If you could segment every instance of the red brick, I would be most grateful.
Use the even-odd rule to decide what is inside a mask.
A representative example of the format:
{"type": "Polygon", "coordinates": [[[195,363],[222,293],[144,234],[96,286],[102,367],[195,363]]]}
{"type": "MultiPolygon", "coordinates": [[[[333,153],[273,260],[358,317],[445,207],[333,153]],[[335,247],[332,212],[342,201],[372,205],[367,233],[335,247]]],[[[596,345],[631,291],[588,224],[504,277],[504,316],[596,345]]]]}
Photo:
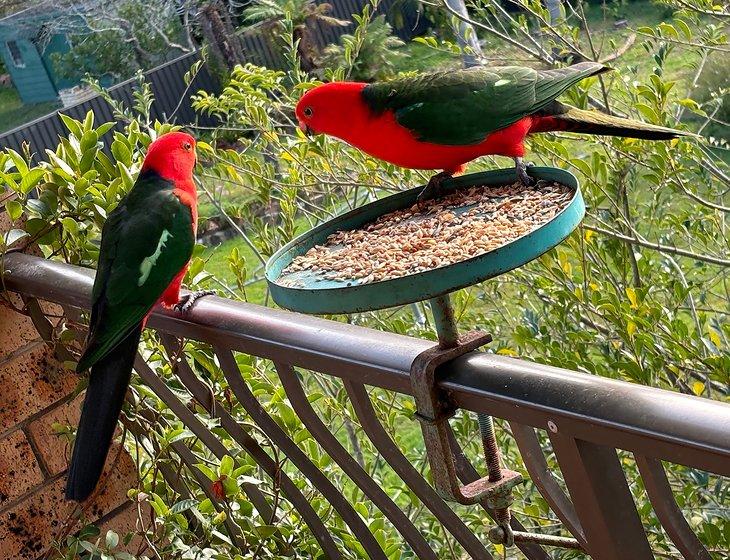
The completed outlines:
{"type": "Polygon", "coordinates": [[[0,481],[0,507],[9,501],[21,496],[33,487],[43,483],[43,475],[38,465],[29,443],[22,430],[16,430],[0,441],[0,481]]]}
{"type": "MultiPolygon", "coordinates": [[[[55,434],[52,425],[56,423],[66,426],[77,427],[85,393],[81,393],[72,400],[52,409],[47,413],[31,422],[28,426],[28,431],[51,476],[58,474],[67,469],[72,449],[68,440],[55,434]]],[[[116,428],[115,438],[119,437],[122,429],[116,428]]]]}
{"type": "MultiPolygon", "coordinates": [[[[33,324],[30,318],[9,308],[4,306],[0,306],[0,365],[10,355],[34,341],[40,340],[40,337],[33,324]]],[[[13,305],[22,309],[23,303],[20,297],[16,294],[10,293],[10,300],[13,305]]]]}
{"type": "MultiPolygon", "coordinates": [[[[0,557],[18,560],[33,560],[39,556],[59,534],[77,505],[64,499],[65,478],[61,477],[44,486],[27,499],[0,516],[0,557]]],[[[122,453],[119,461],[105,478],[106,482],[102,491],[89,507],[85,504],[84,518],[92,522],[117,508],[127,500],[126,493],[129,487],[136,484],[136,470],[128,454],[122,453]]],[[[80,528],[80,522],[76,522],[71,531],[80,528]]],[[[112,458],[116,457],[116,453],[113,449],[112,458]]]]}
{"type": "Polygon", "coordinates": [[[94,500],[91,506],[85,510],[86,519],[93,521],[97,520],[127,501],[127,493],[129,489],[137,486],[137,472],[136,467],[130,455],[124,450],[119,454],[120,444],[114,444],[110,450],[105,469],[100,482],[101,492],[94,500]]]}
{"type": "Polygon", "coordinates": [[[133,554],[137,551],[144,541],[142,533],[145,529],[150,529],[152,521],[151,509],[148,504],[142,504],[139,513],[137,508],[137,504],[131,502],[113,516],[107,519],[102,523],[98,525],[103,538],[107,531],[111,530],[117,533],[122,544],[126,536],[130,533],[134,535],[129,542],[127,546],[119,546],[133,554]],[[139,517],[140,513],[142,518],[140,523],[139,517]]]}
{"type": "Polygon", "coordinates": [[[79,379],[75,373],[63,369],[53,356],[51,350],[45,345],[41,345],[28,352],[0,366],[0,434],[32,415],[43,410],[72,392],[79,379]]]}
{"type": "Polygon", "coordinates": [[[80,394],[76,398],[53,409],[46,414],[36,419],[28,425],[28,432],[41,456],[44,463],[52,476],[66,470],[71,450],[70,442],[64,437],[56,435],[52,427],[54,423],[76,427],[79,417],[84,394],[80,394]]]}
{"type": "Polygon", "coordinates": [[[45,549],[58,532],[73,509],[73,505],[63,503],[63,480],[59,479],[47,485],[29,499],[21,503],[13,509],[0,516],[0,550],[4,557],[13,558],[19,560],[34,559],[45,549]]]}

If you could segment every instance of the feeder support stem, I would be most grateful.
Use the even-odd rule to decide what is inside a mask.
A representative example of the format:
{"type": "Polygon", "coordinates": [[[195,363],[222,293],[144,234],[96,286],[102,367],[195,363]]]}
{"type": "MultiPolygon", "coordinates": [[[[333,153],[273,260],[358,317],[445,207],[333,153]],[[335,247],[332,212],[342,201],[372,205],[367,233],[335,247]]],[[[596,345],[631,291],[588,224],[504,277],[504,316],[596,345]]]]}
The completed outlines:
{"type": "Polygon", "coordinates": [[[431,299],[429,301],[439,341],[440,348],[453,348],[459,345],[459,341],[458,328],[455,319],[454,314],[449,295],[445,294],[431,299]]]}

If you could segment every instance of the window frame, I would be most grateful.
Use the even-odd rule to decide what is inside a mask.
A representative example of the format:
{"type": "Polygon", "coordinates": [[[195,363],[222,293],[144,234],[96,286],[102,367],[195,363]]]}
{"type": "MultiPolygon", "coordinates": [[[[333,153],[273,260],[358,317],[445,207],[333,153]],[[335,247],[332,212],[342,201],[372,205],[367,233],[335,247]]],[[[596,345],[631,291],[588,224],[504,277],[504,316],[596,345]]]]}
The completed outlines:
{"type": "Polygon", "coordinates": [[[10,59],[14,67],[19,68],[25,68],[26,64],[24,59],[19,45],[16,40],[5,41],[5,46],[8,51],[10,55],[10,59]]]}

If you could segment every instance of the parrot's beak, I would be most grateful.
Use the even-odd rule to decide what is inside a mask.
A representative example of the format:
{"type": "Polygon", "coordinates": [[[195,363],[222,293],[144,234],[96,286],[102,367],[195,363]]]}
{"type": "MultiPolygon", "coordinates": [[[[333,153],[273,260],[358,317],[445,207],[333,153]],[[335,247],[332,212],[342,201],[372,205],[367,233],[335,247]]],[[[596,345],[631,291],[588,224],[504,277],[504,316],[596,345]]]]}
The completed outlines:
{"type": "Polygon", "coordinates": [[[306,136],[310,137],[314,134],[312,130],[302,121],[299,121],[299,127],[306,136]]]}

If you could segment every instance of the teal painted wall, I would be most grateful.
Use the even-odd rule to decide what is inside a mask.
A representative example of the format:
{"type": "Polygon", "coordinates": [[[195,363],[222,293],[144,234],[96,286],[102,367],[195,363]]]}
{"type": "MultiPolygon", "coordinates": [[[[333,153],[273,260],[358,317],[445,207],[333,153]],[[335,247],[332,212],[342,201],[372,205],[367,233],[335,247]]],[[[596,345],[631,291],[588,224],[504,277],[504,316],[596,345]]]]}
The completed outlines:
{"type": "Polygon", "coordinates": [[[64,35],[55,35],[42,52],[41,56],[51,80],[57,90],[68,88],[78,85],[78,81],[60,78],[56,73],[52,59],[53,53],[64,53],[70,51],[70,46],[67,39],[64,35]]]}
{"type": "Polygon", "coordinates": [[[3,33],[0,27],[0,53],[11,76],[14,85],[18,92],[21,99],[24,103],[37,103],[57,100],[57,92],[46,69],[45,65],[34,44],[28,40],[13,36],[16,34],[3,33]],[[22,64],[17,66],[10,53],[8,41],[15,41],[22,59],[22,64]]]}

